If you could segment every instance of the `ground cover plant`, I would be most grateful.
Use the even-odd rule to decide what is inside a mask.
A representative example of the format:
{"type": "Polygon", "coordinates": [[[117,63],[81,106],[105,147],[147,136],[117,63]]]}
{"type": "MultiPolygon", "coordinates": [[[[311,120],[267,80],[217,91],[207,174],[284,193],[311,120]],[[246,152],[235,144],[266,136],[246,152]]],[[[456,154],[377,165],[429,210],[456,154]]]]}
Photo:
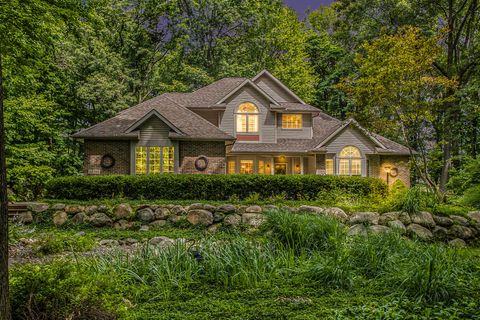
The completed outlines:
{"type": "Polygon", "coordinates": [[[474,248],[454,249],[441,244],[432,244],[409,240],[396,233],[353,237],[347,237],[341,224],[328,217],[303,214],[293,214],[279,209],[268,213],[268,221],[257,232],[220,231],[214,236],[195,231],[183,231],[175,235],[186,239],[166,247],[144,244],[131,253],[120,250],[84,258],[55,260],[41,265],[26,264],[14,266],[11,279],[13,308],[15,319],[118,319],[315,319],[319,318],[340,319],[449,319],[474,318],[478,316],[480,285],[480,251],[474,248]]]}

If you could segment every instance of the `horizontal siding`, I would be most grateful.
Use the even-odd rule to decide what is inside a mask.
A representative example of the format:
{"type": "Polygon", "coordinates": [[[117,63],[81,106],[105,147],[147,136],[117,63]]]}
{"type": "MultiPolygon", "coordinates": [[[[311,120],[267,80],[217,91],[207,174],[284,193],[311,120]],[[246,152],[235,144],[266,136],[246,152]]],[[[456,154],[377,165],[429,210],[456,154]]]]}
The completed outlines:
{"type": "Polygon", "coordinates": [[[236,110],[241,103],[250,102],[255,104],[259,110],[259,128],[260,142],[267,143],[275,143],[276,139],[275,114],[269,110],[269,101],[262,96],[258,91],[252,87],[247,85],[234,95],[228,99],[225,112],[221,116],[220,125],[220,129],[234,136],[236,135],[235,128],[236,125],[235,120],[235,114],[236,110]]]}
{"type": "Polygon", "coordinates": [[[171,146],[172,143],[168,136],[170,131],[171,131],[170,127],[158,118],[156,117],[152,117],[144,122],[140,128],[140,140],[138,145],[143,146],[171,146]]]}
{"type": "Polygon", "coordinates": [[[218,111],[213,111],[195,110],[191,110],[194,112],[211,123],[218,127],[218,122],[219,117],[218,115],[218,111]]]}
{"type": "Polygon", "coordinates": [[[263,75],[255,81],[258,86],[277,102],[298,102],[291,94],[270,78],[270,77],[263,75]]]}
{"type": "Polygon", "coordinates": [[[301,139],[308,139],[312,138],[312,118],[311,114],[303,114],[302,117],[303,126],[302,129],[282,129],[282,114],[278,113],[277,116],[277,138],[301,139]]]}

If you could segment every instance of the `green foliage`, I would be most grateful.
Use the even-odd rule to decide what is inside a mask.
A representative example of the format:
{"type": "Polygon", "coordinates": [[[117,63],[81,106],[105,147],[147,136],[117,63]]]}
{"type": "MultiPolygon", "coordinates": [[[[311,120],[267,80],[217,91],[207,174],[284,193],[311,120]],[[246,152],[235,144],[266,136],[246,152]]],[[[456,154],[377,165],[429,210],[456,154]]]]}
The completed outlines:
{"type": "Polygon", "coordinates": [[[87,200],[107,198],[122,197],[133,199],[165,199],[176,200],[185,199],[208,200],[226,200],[235,195],[244,200],[251,195],[257,193],[260,198],[267,199],[278,194],[285,193],[287,199],[314,199],[320,191],[340,190],[344,193],[357,196],[386,195],[386,186],[381,180],[373,178],[353,177],[321,176],[309,175],[297,176],[239,175],[152,175],[148,176],[82,176],[57,178],[50,180],[47,186],[47,197],[58,199],[68,199],[87,200]]]}
{"type": "Polygon", "coordinates": [[[468,158],[464,159],[463,167],[459,170],[453,171],[451,177],[449,181],[448,186],[450,190],[457,194],[461,194],[469,188],[474,186],[480,184],[480,157],[475,158],[468,158]]]}
{"type": "Polygon", "coordinates": [[[47,234],[41,234],[38,239],[34,244],[33,249],[36,254],[40,256],[61,253],[66,251],[73,252],[83,252],[91,250],[95,244],[95,240],[90,237],[86,236],[73,235],[73,236],[63,234],[49,233],[47,234]]]}
{"type": "Polygon", "coordinates": [[[36,166],[26,165],[28,166],[14,167],[8,171],[8,183],[14,194],[15,198],[25,200],[33,200],[43,195],[47,182],[53,177],[55,172],[53,168],[46,166],[36,166]]]}
{"type": "Polygon", "coordinates": [[[462,198],[461,199],[461,203],[468,206],[473,207],[480,209],[480,184],[478,185],[470,188],[466,190],[462,198]]]}

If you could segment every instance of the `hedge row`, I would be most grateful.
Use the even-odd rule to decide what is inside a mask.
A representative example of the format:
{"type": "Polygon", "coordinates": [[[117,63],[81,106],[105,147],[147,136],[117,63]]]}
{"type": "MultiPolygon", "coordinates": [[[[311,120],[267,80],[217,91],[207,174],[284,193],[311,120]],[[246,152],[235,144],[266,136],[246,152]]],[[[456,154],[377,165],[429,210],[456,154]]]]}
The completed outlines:
{"type": "Polygon", "coordinates": [[[50,180],[46,187],[48,198],[57,199],[85,200],[102,199],[121,197],[132,199],[198,200],[227,200],[233,196],[243,199],[256,192],[262,199],[283,194],[286,199],[315,199],[320,192],[341,191],[348,195],[362,196],[377,195],[383,195],[387,193],[387,187],[381,180],[374,178],[352,177],[322,176],[309,175],[295,176],[241,175],[181,175],[119,176],[85,176],[63,177],[50,180]]]}

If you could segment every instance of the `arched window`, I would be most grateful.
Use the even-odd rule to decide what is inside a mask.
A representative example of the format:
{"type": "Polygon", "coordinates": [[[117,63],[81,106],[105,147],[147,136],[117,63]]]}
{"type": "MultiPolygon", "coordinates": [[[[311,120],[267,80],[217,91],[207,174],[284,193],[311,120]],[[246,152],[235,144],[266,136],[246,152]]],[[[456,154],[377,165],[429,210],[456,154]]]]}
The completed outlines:
{"type": "Polygon", "coordinates": [[[236,131],[243,133],[253,133],[258,132],[258,116],[259,112],[257,107],[252,103],[249,102],[245,103],[241,103],[237,109],[236,116],[236,131]]]}
{"type": "Polygon", "coordinates": [[[362,162],[362,157],[360,152],[358,148],[352,146],[348,146],[343,148],[339,155],[339,175],[361,175],[362,169],[361,170],[362,162]]]}

